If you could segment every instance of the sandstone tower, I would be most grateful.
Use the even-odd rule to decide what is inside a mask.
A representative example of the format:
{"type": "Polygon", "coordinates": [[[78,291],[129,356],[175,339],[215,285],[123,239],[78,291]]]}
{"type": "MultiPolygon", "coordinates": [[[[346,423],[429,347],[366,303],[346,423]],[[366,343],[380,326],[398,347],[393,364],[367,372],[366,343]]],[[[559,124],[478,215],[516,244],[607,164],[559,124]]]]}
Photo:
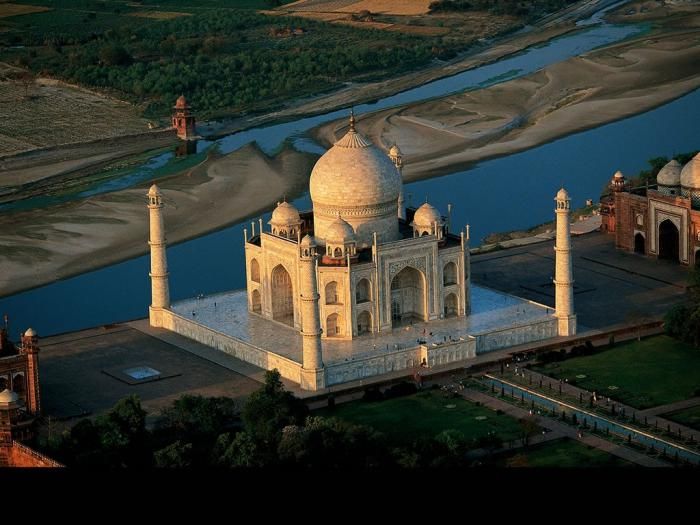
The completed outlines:
{"type": "Polygon", "coordinates": [[[172,126],[176,129],[178,138],[185,140],[192,140],[196,138],[195,119],[190,106],[183,95],[177,99],[176,104],[173,108],[174,112],[172,118],[172,126]]]}
{"type": "Polygon", "coordinates": [[[166,250],[166,243],[162,212],[163,207],[162,194],[154,183],[148,193],[148,205],[150,220],[150,238],[149,242],[151,253],[151,269],[150,274],[152,286],[152,303],[149,309],[150,326],[162,327],[162,310],[170,307],[166,250]]]}
{"type": "Polygon", "coordinates": [[[300,293],[302,349],[302,370],[301,385],[303,389],[316,390],[325,388],[325,372],[322,358],[321,329],[319,309],[319,300],[320,296],[318,292],[316,270],[316,244],[312,236],[306,235],[300,244],[300,257],[299,261],[300,273],[300,293]]]}
{"type": "Polygon", "coordinates": [[[33,415],[39,415],[41,408],[40,403],[38,353],[39,355],[38,337],[35,331],[31,327],[25,331],[21,338],[21,345],[20,354],[26,354],[26,360],[27,364],[26,371],[26,408],[27,412],[33,415]]]}
{"type": "Polygon", "coordinates": [[[573,277],[571,253],[571,242],[569,218],[570,214],[570,200],[568,192],[562,187],[556,195],[556,226],[555,259],[555,314],[558,319],[558,336],[565,336],[576,335],[576,316],[574,312],[573,291],[573,277]]]}

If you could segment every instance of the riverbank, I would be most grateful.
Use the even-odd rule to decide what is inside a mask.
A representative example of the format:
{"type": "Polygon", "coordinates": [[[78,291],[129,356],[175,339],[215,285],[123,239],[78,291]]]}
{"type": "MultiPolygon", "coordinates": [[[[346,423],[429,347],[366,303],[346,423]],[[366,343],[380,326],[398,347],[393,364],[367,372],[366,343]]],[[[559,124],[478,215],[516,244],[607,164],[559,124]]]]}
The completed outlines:
{"type": "MultiPolygon", "coordinates": [[[[56,206],[46,209],[0,214],[0,238],[2,270],[0,274],[0,296],[8,295],[141,255],[147,251],[148,216],[144,213],[145,191],[142,187],[103,194],[89,199],[56,206]]],[[[271,160],[252,144],[233,153],[223,157],[212,151],[201,164],[184,173],[165,178],[158,183],[164,195],[168,242],[178,243],[227,226],[233,218],[239,220],[267,209],[271,203],[287,194],[299,193],[304,188],[315,157],[287,149],[271,160]]]]}
{"type": "MultiPolygon", "coordinates": [[[[387,150],[393,143],[399,144],[404,156],[404,181],[408,182],[459,171],[484,160],[525,150],[552,140],[652,109],[700,87],[700,8],[696,5],[694,10],[685,9],[663,21],[658,21],[659,27],[643,36],[555,64],[534,74],[487,88],[420,103],[397,107],[364,116],[358,120],[358,129],[387,150]]],[[[320,142],[328,146],[343,133],[346,122],[339,120],[320,127],[312,135],[320,142]]]]}

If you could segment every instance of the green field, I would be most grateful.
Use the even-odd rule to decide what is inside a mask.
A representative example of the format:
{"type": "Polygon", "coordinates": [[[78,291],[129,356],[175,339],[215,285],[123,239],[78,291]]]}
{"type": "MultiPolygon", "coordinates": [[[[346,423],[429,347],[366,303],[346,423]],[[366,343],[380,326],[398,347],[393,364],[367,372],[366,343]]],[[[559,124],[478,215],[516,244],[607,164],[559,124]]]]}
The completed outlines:
{"type": "Polygon", "coordinates": [[[569,439],[562,439],[538,445],[506,455],[500,455],[488,466],[507,467],[514,467],[565,468],[598,468],[631,467],[635,465],[599,450],[569,439]]]}
{"type": "Polygon", "coordinates": [[[700,430],[700,406],[697,406],[669,414],[664,414],[663,417],[670,420],[694,429],[700,430]]]}
{"type": "Polygon", "coordinates": [[[385,434],[389,440],[401,443],[407,443],[417,438],[430,438],[436,436],[445,430],[453,429],[463,433],[467,440],[478,439],[493,432],[505,441],[519,438],[521,433],[518,421],[506,415],[498,415],[491,410],[460,398],[445,398],[440,391],[428,391],[409,396],[376,402],[357,401],[340,405],[331,410],[325,409],[318,411],[315,415],[339,418],[355,424],[368,425],[385,434]],[[452,404],[455,408],[446,408],[452,404]]]}
{"type": "Polygon", "coordinates": [[[564,361],[535,367],[534,370],[558,379],[567,379],[578,386],[637,408],[643,409],[687,399],[694,396],[700,387],[700,350],[667,336],[663,335],[636,341],[618,344],[613,348],[591,356],[571,358],[564,361]]]}

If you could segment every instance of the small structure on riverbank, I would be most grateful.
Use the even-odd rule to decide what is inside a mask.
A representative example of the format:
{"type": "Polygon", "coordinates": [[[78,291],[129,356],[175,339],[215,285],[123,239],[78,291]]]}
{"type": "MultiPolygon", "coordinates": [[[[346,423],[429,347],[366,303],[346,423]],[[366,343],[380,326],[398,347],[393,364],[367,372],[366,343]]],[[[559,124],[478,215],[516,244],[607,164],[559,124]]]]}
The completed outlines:
{"type": "Polygon", "coordinates": [[[187,140],[194,140],[198,138],[196,133],[195,118],[192,112],[191,107],[187,102],[183,94],[177,100],[175,105],[173,108],[172,125],[177,132],[178,139],[187,140]]]}

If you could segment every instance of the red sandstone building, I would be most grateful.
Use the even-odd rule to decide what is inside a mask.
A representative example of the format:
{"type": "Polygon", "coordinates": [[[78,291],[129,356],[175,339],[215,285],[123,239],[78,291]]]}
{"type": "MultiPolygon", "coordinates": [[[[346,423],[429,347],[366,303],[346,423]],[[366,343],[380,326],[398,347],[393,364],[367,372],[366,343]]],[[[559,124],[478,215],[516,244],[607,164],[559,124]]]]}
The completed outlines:
{"type": "Polygon", "coordinates": [[[191,111],[191,107],[187,102],[183,94],[177,99],[176,104],[173,108],[174,112],[172,118],[172,126],[176,129],[178,137],[183,140],[191,140],[196,138],[195,118],[191,111]]]}
{"type": "Polygon", "coordinates": [[[0,467],[55,467],[61,465],[24,445],[20,441],[30,439],[33,435],[34,422],[40,414],[40,402],[38,368],[38,337],[30,327],[21,338],[21,346],[18,348],[9,341],[6,328],[0,329],[0,467]]]}
{"type": "Polygon", "coordinates": [[[657,176],[656,184],[644,187],[630,188],[621,172],[617,172],[610,183],[612,193],[601,199],[602,230],[615,234],[616,247],[623,250],[675,261],[683,265],[700,267],[700,153],[683,167],[674,159],[661,169],[657,176]]]}

